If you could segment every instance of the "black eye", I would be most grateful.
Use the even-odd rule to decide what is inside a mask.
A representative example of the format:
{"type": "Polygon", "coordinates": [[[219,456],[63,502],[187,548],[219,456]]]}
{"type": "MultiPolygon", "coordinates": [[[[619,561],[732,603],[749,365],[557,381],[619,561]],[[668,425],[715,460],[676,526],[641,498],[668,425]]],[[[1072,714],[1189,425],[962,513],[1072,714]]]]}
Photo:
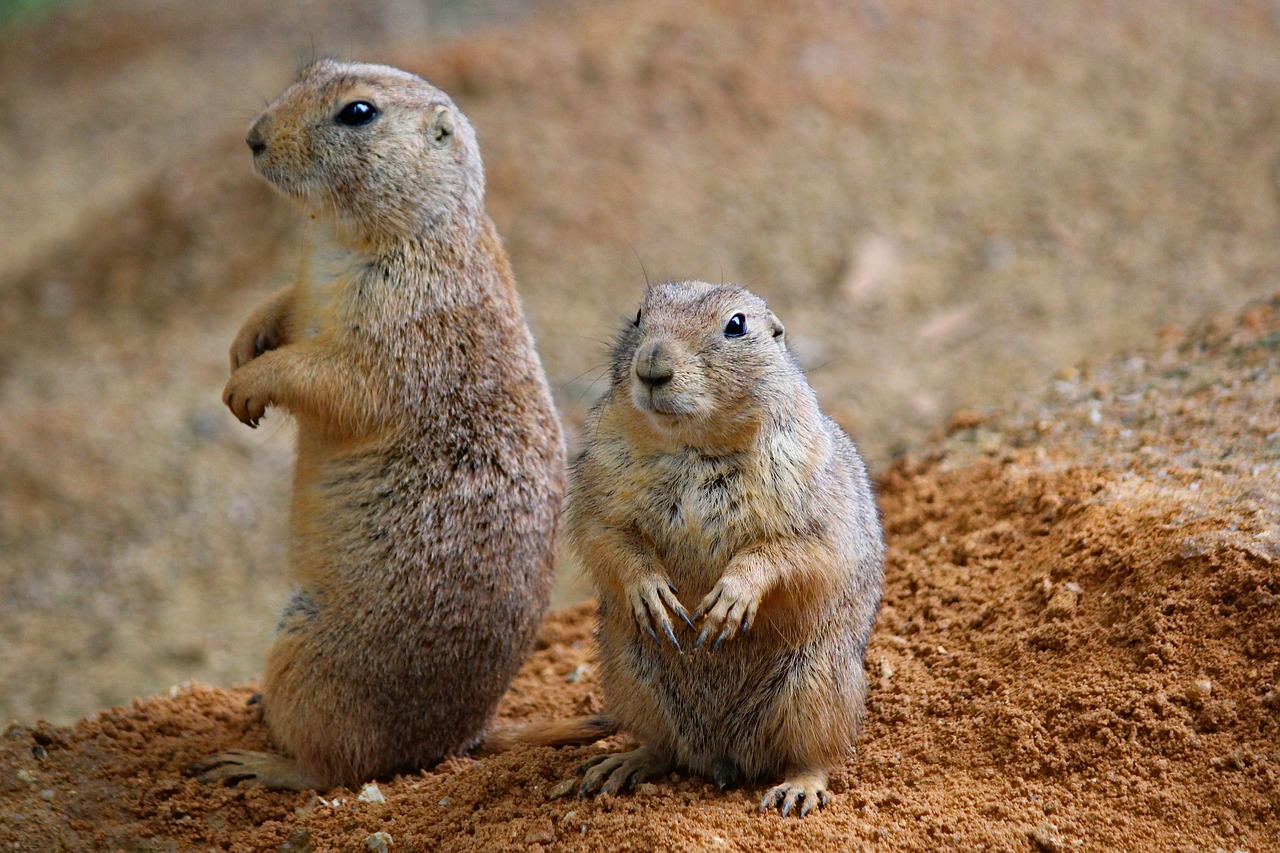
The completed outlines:
{"type": "Polygon", "coordinates": [[[641,319],[642,309],[638,310],[634,322],[633,320],[633,325],[638,327],[641,319]]]}
{"type": "Polygon", "coordinates": [[[375,106],[368,101],[358,100],[349,103],[342,107],[335,118],[336,124],[348,126],[362,126],[370,123],[378,116],[379,112],[375,106]]]}
{"type": "Polygon", "coordinates": [[[743,336],[746,332],[746,319],[743,314],[739,313],[732,316],[726,325],[724,331],[724,335],[731,338],[743,336]]]}

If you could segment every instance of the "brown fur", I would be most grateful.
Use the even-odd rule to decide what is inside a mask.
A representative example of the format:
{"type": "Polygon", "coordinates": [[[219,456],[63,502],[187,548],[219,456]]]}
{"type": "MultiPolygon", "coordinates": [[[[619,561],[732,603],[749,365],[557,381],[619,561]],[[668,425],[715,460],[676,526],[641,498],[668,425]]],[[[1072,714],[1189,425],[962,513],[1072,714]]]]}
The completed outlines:
{"type": "Polygon", "coordinates": [[[484,176],[472,127],[447,95],[415,76],[387,67],[322,61],[312,67],[253,123],[248,137],[259,173],[331,229],[316,266],[253,313],[231,347],[232,374],[223,399],[240,420],[254,427],[268,406],[282,408],[298,420],[298,448],[290,526],[290,575],[296,587],[267,658],[263,692],[265,722],[289,759],[264,754],[225,753],[195,767],[208,780],[248,778],[279,788],[348,786],[467,751],[479,741],[503,692],[530,649],[550,591],[554,539],[563,488],[563,446],[560,428],[499,238],[484,208],[484,176]],[[338,123],[340,109],[358,99],[374,104],[379,115],[365,126],[338,123]]]}
{"type": "Polygon", "coordinates": [[[560,720],[549,720],[520,724],[499,724],[494,727],[472,754],[479,757],[493,755],[510,749],[518,745],[551,746],[555,747],[590,744],[617,733],[619,729],[616,719],[606,715],[593,715],[560,720]]]}
{"type": "Polygon", "coordinates": [[[612,385],[592,412],[585,447],[573,468],[565,527],[599,595],[599,638],[606,706],[621,726],[643,741],[634,752],[599,758],[587,772],[580,792],[613,791],[678,767],[726,784],[783,778],[761,805],[804,814],[827,802],[827,773],[845,761],[860,731],[867,691],[862,661],[881,595],[883,548],[879,522],[865,468],[850,439],[819,409],[814,393],[785,348],[783,327],[760,299],[740,288],[693,282],[650,287],[635,323],[623,329],[613,353],[612,385]],[[745,317],[745,334],[729,337],[725,329],[735,314],[745,317]]]}

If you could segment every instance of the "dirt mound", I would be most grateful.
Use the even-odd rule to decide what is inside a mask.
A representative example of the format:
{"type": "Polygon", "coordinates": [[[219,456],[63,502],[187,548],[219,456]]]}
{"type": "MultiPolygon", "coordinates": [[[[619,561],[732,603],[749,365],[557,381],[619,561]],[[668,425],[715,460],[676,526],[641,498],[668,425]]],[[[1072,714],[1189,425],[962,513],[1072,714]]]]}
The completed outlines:
{"type": "MultiPolygon", "coordinates": [[[[0,743],[0,840],[22,849],[362,850],[375,833],[387,833],[397,849],[569,849],[849,850],[991,849],[1268,850],[1280,821],[1280,439],[1274,414],[1280,394],[1280,302],[1280,298],[1251,309],[1236,323],[1210,324],[1159,349],[1085,370],[1003,412],[962,412],[947,436],[895,464],[883,477],[880,492],[889,544],[885,604],[867,657],[873,688],[865,739],[835,783],[837,798],[827,811],[803,821],[756,813],[757,789],[723,792],[700,780],[672,776],[625,796],[547,802],[545,792],[600,747],[561,750],[523,748],[485,760],[454,759],[428,772],[381,782],[382,802],[364,802],[356,791],[337,790],[320,797],[200,785],[180,773],[185,764],[215,749],[268,743],[247,689],[225,690],[194,685],[68,726],[11,727],[0,743]]],[[[503,702],[501,716],[516,719],[598,712],[602,701],[592,666],[590,603],[551,616],[535,653],[503,702]]]]}

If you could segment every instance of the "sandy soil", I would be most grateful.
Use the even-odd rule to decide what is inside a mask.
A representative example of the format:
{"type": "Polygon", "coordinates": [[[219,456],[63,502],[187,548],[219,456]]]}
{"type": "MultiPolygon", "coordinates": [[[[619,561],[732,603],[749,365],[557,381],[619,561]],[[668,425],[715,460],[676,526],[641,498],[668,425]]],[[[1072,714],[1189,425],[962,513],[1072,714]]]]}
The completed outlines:
{"type": "MultiPolygon", "coordinates": [[[[20,720],[0,752],[0,843],[136,849],[277,845],[301,825],[320,849],[358,847],[383,824],[397,839],[574,844],[585,849],[679,837],[691,847],[920,849],[951,846],[1264,850],[1277,825],[1276,700],[1277,332],[1274,307],[1243,307],[1276,291],[1280,266],[1280,19],[1268,2],[1031,4],[1015,0],[750,0],[440,3],[234,0],[202,5],[102,0],[0,33],[0,168],[0,531],[0,718],[20,720]],[[505,239],[571,436],[596,393],[609,332],[638,297],[646,275],[740,280],[771,300],[827,408],[856,436],[878,474],[892,547],[887,604],[868,664],[878,685],[869,735],[832,814],[800,826],[749,815],[750,800],[682,780],[605,803],[543,804],[539,794],[591,750],[467,760],[386,787],[388,805],[327,805],[257,792],[197,790],[176,768],[209,748],[262,741],[244,694],[201,687],[59,729],[85,715],[192,680],[226,686],[255,678],[284,592],[282,543],[293,432],[279,417],[253,433],[220,406],[227,343],[247,312],[297,264],[298,217],[251,176],[241,136],[254,111],[316,52],[388,61],[417,69],[455,94],[481,130],[491,207],[505,239]]],[[[591,658],[587,610],[559,614],[504,713],[570,714],[600,701],[591,679],[563,681],[591,658]]],[[[558,602],[582,598],[565,563],[558,602]]]]}
{"type": "MultiPolygon", "coordinates": [[[[1274,409],[1280,394],[1280,303],[1280,296],[1230,324],[1203,327],[1185,339],[1083,372],[1003,411],[957,414],[950,434],[899,460],[883,474],[881,496],[889,545],[886,600],[867,659],[874,686],[863,745],[836,778],[834,805],[804,820],[756,813],[760,790],[720,791],[704,781],[675,776],[600,800],[546,799],[547,791],[600,746],[560,750],[526,747],[482,760],[454,759],[432,770],[379,783],[379,803],[346,789],[319,796],[201,785],[181,773],[185,764],[214,750],[269,744],[247,688],[230,690],[190,684],[68,726],[14,726],[0,740],[0,840],[22,850],[360,850],[379,832],[406,850],[737,850],[1114,849],[1165,851],[1274,849],[1280,811],[1280,443],[1274,409]]],[[[517,720],[599,712],[603,706],[593,667],[592,605],[587,602],[549,617],[537,649],[503,702],[501,717],[517,720]]]]}

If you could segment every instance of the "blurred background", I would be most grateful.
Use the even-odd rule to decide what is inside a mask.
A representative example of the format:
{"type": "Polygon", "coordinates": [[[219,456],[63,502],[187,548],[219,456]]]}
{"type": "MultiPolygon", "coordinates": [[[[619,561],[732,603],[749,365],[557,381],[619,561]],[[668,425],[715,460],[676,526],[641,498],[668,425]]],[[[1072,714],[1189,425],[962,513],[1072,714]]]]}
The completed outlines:
{"type": "MultiPolygon", "coordinates": [[[[0,718],[66,720],[192,679],[225,684],[256,678],[285,589],[283,542],[294,433],[285,416],[269,415],[261,430],[246,430],[220,404],[229,340],[254,305],[293,274],[300,252],[297,214],[253,177],[242,137],[250,119],[316,55],[392,63],[420,73],[452,94],[476,124],[487,165],[490,209],[504,237],[572,444],[603,379],[607,340],[639,299],[647,277],[739,281],[771,301],[826,407],[857,439],[875,471],[943,429],[957,411],[993,405],[1090,362],[1145,345],[1206,313],[1230,311],[1276,290],[1280,260],[1280,2],[1220,0],[1036,2],[1032,0],[497,0],[469,3],[444,0],[231,0],[213,5],[131,0],[0,0],[0,412],[0,718]]],[[[586,595],[565,564],[556,603],[586,595]]]]}

